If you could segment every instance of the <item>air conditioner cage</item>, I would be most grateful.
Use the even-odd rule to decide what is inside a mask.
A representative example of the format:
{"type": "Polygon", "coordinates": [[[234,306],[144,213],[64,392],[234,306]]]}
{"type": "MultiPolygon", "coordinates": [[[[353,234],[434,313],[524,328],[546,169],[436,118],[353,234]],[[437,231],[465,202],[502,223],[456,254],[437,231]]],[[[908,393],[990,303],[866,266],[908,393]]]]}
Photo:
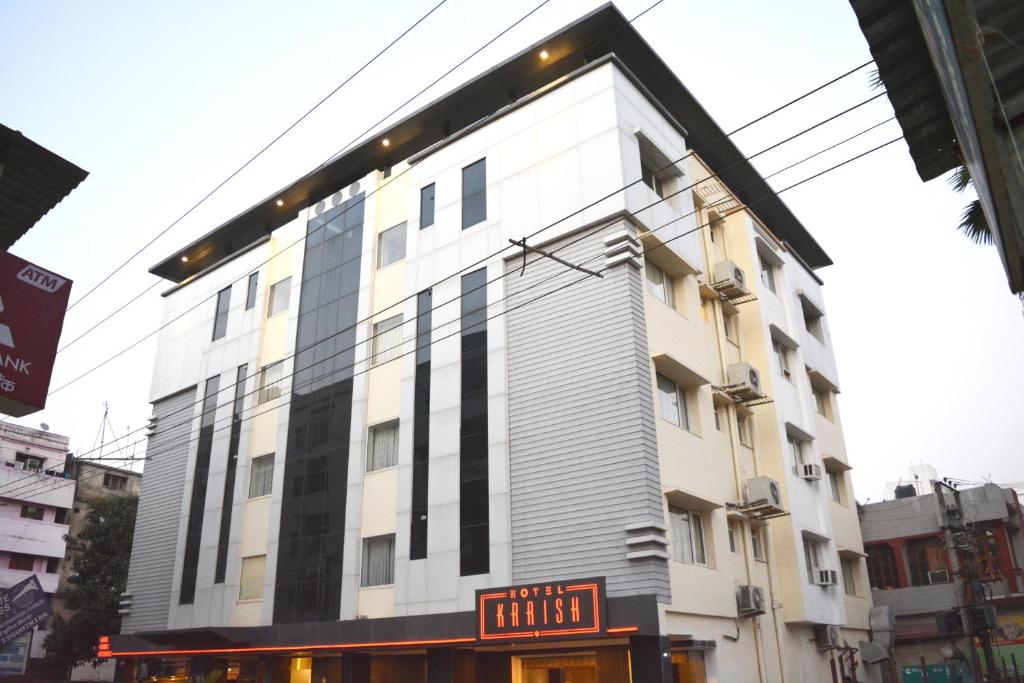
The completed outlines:
{"type": "Polygon", "coordinates": [[[749,616],[763,614],[765,613],[765,601],[763,588],[751,585],[739,585],[737,593],[737,606],[740,614],[749,616]]]}
{"type": "Polygon", "coordinates": [[[718,292],[722,299],[736,303],[743,303],[754,299],[745,283],[745,273],[734,262],[726,260],[713,265],[711,287],[718,292]]]}
{"type": "Polygon", "coordinates": [[[827,650],[836,648],[840,646],[839,631],[838,626],[827,624],[819,624],[815,626],[815,639],[819,650],[827,650]]]}

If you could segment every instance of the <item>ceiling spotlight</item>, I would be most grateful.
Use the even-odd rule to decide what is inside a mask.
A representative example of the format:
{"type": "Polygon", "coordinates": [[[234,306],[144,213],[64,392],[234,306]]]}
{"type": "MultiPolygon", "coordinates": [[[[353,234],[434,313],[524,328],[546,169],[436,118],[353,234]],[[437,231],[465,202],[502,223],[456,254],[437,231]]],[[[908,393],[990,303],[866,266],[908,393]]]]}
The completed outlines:
{"type": "Polygon", "coordinates": [[[548,59],[549,55],[548,51],[546,50],[542,50],[539,54],[540,58],[544,60],[548,59]]]}
{"type": "Polygon", "coordinates": [[[282,199],[278,199],[277,201],[276,199],[276,204],[278,207],[282,207],[284,204],[284,203],[282,199]]]}
{"type": "Polygon", "coordinates": [[[390,144],[390,140],[388,138],[384,138],[382,141],[382,145],[387,148],[390,144]]]}
{"type": "Polygon", "coordinates": [[[188,256],[183,255],[181,258],[181,261],[184,262],[188,262],[188,256]]]}

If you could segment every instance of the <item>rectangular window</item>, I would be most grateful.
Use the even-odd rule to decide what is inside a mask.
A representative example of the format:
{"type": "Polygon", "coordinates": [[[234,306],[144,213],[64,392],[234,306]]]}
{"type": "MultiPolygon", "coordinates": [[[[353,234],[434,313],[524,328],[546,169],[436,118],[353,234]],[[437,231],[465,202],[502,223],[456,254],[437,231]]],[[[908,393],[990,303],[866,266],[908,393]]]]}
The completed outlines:
{"type": "Polygon", "coordinates": [[[816,305],[812,304],[805,296],[801,295],[801,303],[803,318],[807,332],[809,333],[819,341],[824,342],[822,316],[816,305]]]}
{"type": "Polygon", "coordinates": [[[42,507],[27,505],[22,505],[20,515],[23,518],[41,521],[43,520],[44,511],[42,507]]]}
{"type": "Polygon", "coordinates": [[[657,164],[641,155],[641,170],[643,182],[663,200],[666,195],[666,188],[663,174],[656,172],[657,164]]]}
{"type": "Polygon", "coordinates": [[[24,571],[34,571],[34,556],[16,553],[11,553],[8,567],[13,570],[24,571]]]}
{"type": "Polygon", "coordinates": [[[702,517],[700,513],[670,506],[669,511],[672,537],[671,539],[673,559],[685,563],[706,565],[702,517]]]}
{"type": "Polygon", "coordinates": [[[124,491],[127,487],[127,477],[117,475],[110,473],[105,473],[103,479],[103,486],[104,488],[116,491],[124,491]]]}
{"type": "Polygon", "coordinates": [[[226,333],[230,303],[231,286],[229,286],[218,293],[217,298],[212,339],[216,340],[224,337],[226,333]]]}
{"type": "Polygon", "coordinates": [[[429,461],[430,422],[432,290],[425,290],[417,295],[416,348],[415,356],[416,368],[414,386],[413,409],[412,484],[410,534],[410,560],[425,559],[427,553],[429,461]]]}
{"type": "Polygon", "coordinates": [[[398,315],[373,324],[373,336],[371,366],[380,365],[401,355],[403,315],[398,315]]]}
{"type": "Polygon", "coordinates": [[[814,387],[811,388],[814,396],[816,411],[823,417],[827,419],[831,419],[830,406],[830,399],[828,391],[814,387]]]}
{"type": "Polygon", "coordinates": [[[808,580],[810,584],[817,584],[817,573],[820,566],[820,548],[817,542],[805,538],[803,542],[806,568],[808,580]]]}
{"type": "Polygon", "coordinates": [[[39,457],[29,455],[21,453],[16,453],[16,469],[24,469],[22,470],[37,472],[42,470],[44,465],[44,459],[39,457]]]}
{"type": "Polygon", "coordinates": [[[872,588],[884,590],[901,587],[900,583],[895,554],[893,548],[887,544],[880,544],[864,547],[867,554],[867,564],[869,583],[872,588]]]}
{"type": "Polygon", "coordinates": [[[770,291],[775,294],[776,290],[776,287],[774,271],[774,267],[766,261],[763,257],[759,257],[762,284],[770,291]]]}
{"type": "Polygon", "coordinates": [[[405,259],[406,247],[407,223],[403,222],[380,233],[378,237],[378,268],[382,268],[405,259]]]}
{"type": "Polygon", "coordinates": [[[420,189],[420,229],[424,228],[434,224],[435,194],[435,184],[432,183],[420,189]]]}
{"type": "Polygon", "coordinates": [[[805,461],[804,447],[802,442],[791,434],[787,439],[798,474],[801,473],[801,468],[805,461]]]}
{"type": "Polygon", "coordinates": [[[723,416],[722,411],[722,406],[717,403],[714,403],[713,406],[715,427],[717,431],[722,431],[723,416]]]}
{"type": "Polygon", "coordinates": [[[249,499],[270,495],[272,490],[274,467],[274,454],[268,454],[253,458],[250,467],[250,478],[248,492],[249,499]]]}
{"type": "Polygon", "coordinates": [[[361,580],[361,587],[392,585],[394,581],[395,536],[391,534],[363,539],[363,546],[361,580]]]}
{"type": "Polygon", "coordinates": [[[487,219],[486,206],[486,159],[482,159],[462,169],[462,229],[466,229],[487,219]]]}
{"type": "Polygon", "coordinates": [[[369,432],[366,465],[366,471],[369,472],[396,466],[397,462],[399,437],[399,421],[395,420],[370,427],[369,432]]]}
{"type": "Polygon", "coordinates": [[[674,294],[673,290],[674,284],[672,278],[667,275],[661,268],[649,260],[645,260],[645,269],[648,291],[656,298],[671,307],[674,307],[674,294]]]}
{"type": "Polygon", "coordinates": [[[752,554],[755,559],[763,561],[767,559],[766,550],[766,546],[764,540],[764,531],[762,527],[751,526],[751,532],[752,554]]]}
{"type": "Polygon", "coordinates": [[[752,429],[749,416],[737,416],[737,422],[738,434],[740,443],[751,448],[752,442],[752,437],[751,439],[752,429]]]}
{"type": "Polygon", "coordinates": [[[841,560],[841,565],[843,577],[844,589],[846,594],[852,596],[856,596],[855,573],[855,561],[851,559],[845,558],[841,560]]]}
{"type": "Polygon", "coordinates": [[[738,553],[738,534],[737,523],[730,521],[728,524],[728,539],[730,551],[734,553],[738,553]]]}
{"type": "Polygon", "coordinates": [[[291,276],[271,285],[269,294],[268,317],[272,317],[288,310],[290,302],[291,284],[291,276]]]}
{"type": "Polygon", "coordinates": [[[842,504],[841,487],[841,480],[842,476],[841,472],[829,471],[827,473],[829,481],[832,498],[834,502],[842,504]]]}
{"type": "Polygon", "coordinates": [[[216,560],[214,583],[224,583],[226,574],[237,466],[241,432],[242,415],[248,364],[243,364],[236,368],[236,380],[228,445],[228,454],[225,472],[216,560]]]}
{"type": "Polygon", "coordinates": [[[779,371],[786,379],[791,381],[791,372],[789,367],[788,350],[786,347],[777,340],[773,338],[772,341],[772,348],[773,352],[776,357],[779,368],[779,371]]]}
{"type": "Polygon", "coordinates": [[[239,600],[257,600],[262,599],[263,595],[266,555],[255,556],[242,558],[239,594],[239,600]]]}
{"type": "Polygon", "coordinates": [[[924,586],[949,583],[951,579],[947,563],[947,555],[945,545],[940,539],[925,539],[909,540],[905,546],[910,573],[910,578],[912,586],[924,586]]]}
{"type": "Polygon", "coordinates": [[[490,564],[489,502],[488,473],[489,460],[488,401],[488,338],[486,276],[486,267],[461,277],[461,321],[460,355],[461,371],[460,402],[459,512],[460,534],[460,575],[465,576],[489,573],[490,564]]]}
{"type": "Polygon", "coordinates": [[[249,275],[247,285],[247,293],[245,306],[245,310],[252,310],[255,306],[258,290],[258,272],[254,272],[249,275]]]}
{"type": "Polygon", "coordinates": [[[257,403],[261,404],[279,398],[282,392],[281,385],[283,377],[283,363],[279,361],[263,367],[260,374],[260,382],[257,399],[257,403]]]}
{"type": "Polygon", "coordinates": [[[60,558],[47,558],[46,573],[55,574],[59,572],[60,562],[60,558]]]}
{"type": "Polygon", "coordinates": [[[679,387],[675,382],[660,374],[656,375],[659,400],[660,416],[671,423],[688,430],[690,429],[688,409],[685,390],[679,387]]]}

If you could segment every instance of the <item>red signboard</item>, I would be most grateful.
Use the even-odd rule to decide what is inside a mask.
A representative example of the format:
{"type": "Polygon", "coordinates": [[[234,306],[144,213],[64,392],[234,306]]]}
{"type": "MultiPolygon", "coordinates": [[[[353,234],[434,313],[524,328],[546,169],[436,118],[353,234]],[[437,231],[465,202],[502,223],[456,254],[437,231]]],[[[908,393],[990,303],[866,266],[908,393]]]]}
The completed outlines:
{"type": "Polygon", "coordinates": [[[477,591],[478,639],[484,641],[508,640],[515,641],[536,639],[596,636],[605,634],[604,604],[605,600],[605,585],[603,577],[589,579],[529,584],[477,591]]]}
{"type": "Polygon", "coordinates": [[[54,360],[72,285],[71,281],[8,253],[0,253],[0,412],[17,417],[44,409],[54,360]]]}

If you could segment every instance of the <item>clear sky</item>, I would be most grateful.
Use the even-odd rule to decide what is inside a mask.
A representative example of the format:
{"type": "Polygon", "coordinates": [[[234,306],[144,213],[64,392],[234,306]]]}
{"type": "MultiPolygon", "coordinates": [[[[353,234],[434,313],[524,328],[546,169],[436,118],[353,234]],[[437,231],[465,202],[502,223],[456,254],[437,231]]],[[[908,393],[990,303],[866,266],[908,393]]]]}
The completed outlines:
{"type": "MultiPolygon", "coordinates": [[[[90,172],[89,178],[12,248],[14,253],[75,280],[73,300],[167,225],[438,0],[355,3],[187,2],[167,3],[0,0],[0,120],[90,172]]],[[[902,142],[783,195],[785,200],[836,262],[822,276],[841,383],[840,408],[858,499],[880,500],[885,482],[899,478],[911,462],[928,461],[944,476],[1024,482],[1024,425],[1017,396],[1024,383],[1024,319],[1019,301],[1010,295],[995,249],[975,246],[954,229],[967,197],[955,195],[941,179],[922,185],[902,142]]],[[[853,13],[845,0],[705,1],[667,0],[635,23],[639,31],[727,131],[870,58],[853,13]]],[[[64,344],[156,280],[147,269],[176,249],[306,172],[541,1],[511,0],[501,3],[449,0],[436,13],[287,137],[66,317],[64,344]]],[[[18,422],[70,435],[74,450],[90,450],[96,438],[105,400],[118,433],[143,426],[150,412],[148,392],[156,337],[50,398],[47,409],[18,422]]],[[[162,286],[58,356],[53,389],[159,326],[162,286]]],[[[591,0],[551,0],[545,7],[404,111],[416,108],[600,4],[591,0]]],[[[867,70],[734,138],[749,154],[872,95],[867,70]]],[[[892,115],[884,96],[850,116],[756,160],[764,175],[892,115]]],[[[777,189],[899,134],[892,122],[822,159],[771,179],[777,189]]],[[[618,6],[629,17],[647,7],[652,0],[623,0],[618,6]]]]}

